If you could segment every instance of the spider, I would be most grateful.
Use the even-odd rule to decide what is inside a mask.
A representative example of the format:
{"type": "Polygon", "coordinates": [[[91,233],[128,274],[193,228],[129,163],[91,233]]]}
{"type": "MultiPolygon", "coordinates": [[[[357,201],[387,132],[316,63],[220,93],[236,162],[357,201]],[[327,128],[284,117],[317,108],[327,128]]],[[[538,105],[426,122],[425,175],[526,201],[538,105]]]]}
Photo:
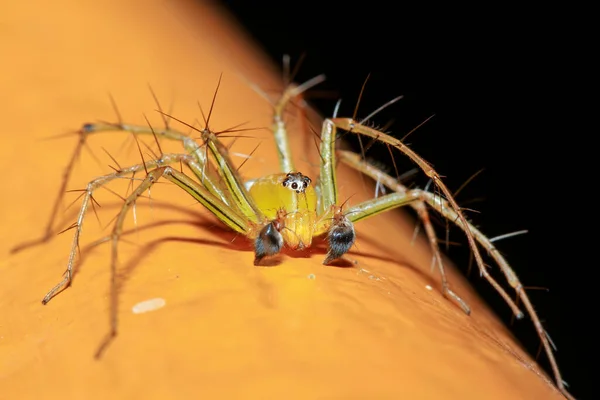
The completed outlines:
{"type": "MultiPolygon", "coordinates": [[[[174,183],[200,203],[227,227],[252,241],[255,255],[254,265],[261,265],[264,259],[278,254],[284,247],[301,250],[310,247],[315,237],[326,237],[328,249],[322,264],[331,265],[350,250],[356,239],[354,224],[378,214],[404,206],[410,206],[416,211],[425,229],[435,262],[441,276],[443,295],[454,302],[468,315],[471,311],[467,303],[450,288],[444,269],[436,235],[429,216],[429,209],[433,209],[464,231],[481,276],[489,282],[509,306],[517,319],[522,319],[524,314],[513,300],[488,272],[481,255],[479,245],[494,260],[522,302],[534,325],[550,363],[559,390],[568,398],[573,398],[566,390],[553,353],[553,346],[516,274],[490,240],[468,221],[438,173],[423,159],[401,141],[364,123],[374,114],[361,121],[336,116],[323,120],[319,150],[321,158],[318,177],[310,177],[295,168],[283,115],[286,107],[293,99],[322,81],[324,77],[318,76],[300,85],[289,84],[275,105],[272,130],[277,149],[280,172],[244,182],[231,159],[228,149],[210,128],[199,129],[162,111],[155,97],[159,112],[165,119],[165,129],[155,129],[150,125],[137,125],[122,123],[85,123],[79,131],[79,142],[62,181],[64,190],[72,166],[90,134],[122,130],[137,135],[153,135],[160,150],[159,138],[182,142],[185,153],[163,153],[151,160],[127,167],[91,180],[82,192],[82,204],[75,223],[68,228],[75,230],[64,278],[50,290],[41,301],[45,304],[71,284],[85,214],[95,201],[93,194],[95,190],[116,179],[131,177],[137,173],[145,173],[145,177],[129,194],[115,220],[112,231],[107,240],[111,242],[111,292],[116,290],[115,280],[118,242],[122,234],[125,218],[137,199],[161,179],[174,183]],[[427,175],[441,194],[419,189],[408,189],[400,181],[367,162],[360,154],[335,148],[339,131],[371,138],[403,153],[427,175]],[[337,160],[391,189],[391,193],[350,206],[339,202],[335,169],[337,160]],[[200,133],[201,144],[188,135],[169,127],[166,118],[172,119],[200,133]],[[185,165],[194,176],[189,175],[172,167],[177,163],[185,165]]],[[[117,333],[116,302],[112,295],[110,332],[97,351],[96,358],[100,356],[117,333]]],[[[45,233],[48,237],[52,224],[51,220],[45,233]]],[[[53,211],[61,199],[60,194],[53,211]]]]}

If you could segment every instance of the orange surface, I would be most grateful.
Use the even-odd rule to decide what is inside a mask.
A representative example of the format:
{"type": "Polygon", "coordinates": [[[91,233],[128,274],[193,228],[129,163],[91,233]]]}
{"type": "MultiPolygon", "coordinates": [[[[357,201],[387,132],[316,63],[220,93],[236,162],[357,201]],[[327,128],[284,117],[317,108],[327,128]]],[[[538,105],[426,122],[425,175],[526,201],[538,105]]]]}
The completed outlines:
{"type": "MultiPolygon", "coordinates": [[[[75,135],[49,140],[44,139],[79,127],[80,122],[115,119],[106,93],[111,91],[125,120],[142,124],[145,112],[153,123],[160,123],[146,83],[150,83],[166,108],[172,102],[174,114],[188,122],[200,117],[196,101],[208,108],[220,72],[224,77],[210,125],[217,131],[249,120],[249,127],[269,127],[271,106],[247,86],[250,81],[273,93],[281,87],[278,73],[223,15],[210,5],[160,0],[87,2],[60,0],[49,2],[37,1],[3,2],[0,20],[3,62],[0,82],[3,117],[0,150],[2,168],[0,294],[0,399],[72,398],[343,398],[548,399],[561,397],[546,380],[459,276],[450,272],[451,283],[474,309],[470,318],[440,295],[438,275],[429,272],[430,256],[422,241],[411,247],[412,225],[397,212],[357,224],[358,243],[349,256],[359,265],[345,268],[321,266],[325,251],[321,245],[310,253],[287,253],[276,259],[275,267],[254,268],[250,243],[218,226],[206,211],[168,183],[153,187],[151,204],[143,199],[137,208],[138,231],[127,235],[120,248],[119,335],[99,362],[92,357],[108,328],[109,246],[101,245],[88,252],[85,245],[106,234],[91,212],[85,224],[82,246],[85,257],[72,286],[43,307],[39,300],[60,278],[66,264],[72,231],[14,255],[8,251],[17,244],[36,238],[43,232],[63,170],[77,141],[75,135]],[[158,297],[166,300],[166,307],[144,314],[131,313],[136,302],[158,297]]],[[[103,146],[123,165],[140,159],[123,134],[107,134],[90,139],[90,147],[101,162],[97,164],[86,150],[77,166],[70,188],[82,188],[89,178],[110,172],[103,146]]],[[[248,179],[276,171],[274,148],[266,129],[243,133],[253,138],[238,139],[231,150],[247,154],[261,141],[257,154],[241,169],[248,179]]],[[[314,157],[299,125],[293,123],[293,148],[300,151],[297,168],[314,177],[314,157]]],[[[370,191],[354,174],[340,167],[342,198],[353,195],[351,203],[367,197],[370,191]]],[[[109,225],[120,201],[106,191],[98,193],[102,226],[109,225]]],[[[59,229],[71,224],[80,203],[60,214],[59,229]]],[[[63,204],[67,205],[77,196],[71,192],[63,204]]]]}

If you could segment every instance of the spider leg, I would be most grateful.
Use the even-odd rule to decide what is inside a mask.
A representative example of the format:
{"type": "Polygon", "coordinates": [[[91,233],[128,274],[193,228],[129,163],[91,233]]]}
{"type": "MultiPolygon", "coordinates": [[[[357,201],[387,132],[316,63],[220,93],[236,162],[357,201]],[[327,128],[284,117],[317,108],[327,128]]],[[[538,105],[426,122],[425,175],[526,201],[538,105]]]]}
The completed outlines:
{"type": "MultiPolygon", "coordinates": [[[[268,221],[251,196],[229,157],[227,148],[221,143],[215,134],[208,130],[202,130],[202,138],[207,145],[218,166],[217,170],[224,182],[233,201],[237,208],[248,221],[248,225],[243,233],[254,241],[255,256],[254,265],[258,265],[264,257],[274,255],[280,252],[284,243],[281,230],[285,228],[284,215],[279,214],[272,221],[268,221]]],[[[294,96],[302,92],[312,85],[317,84],[309,82],[300,86],[300,90],[292,91],[294,96]]],[[[189,127],[194,128],[190,125],[170,115],[169,117],[189,127]]],[[[226,224],[235,229],[226,221],[220,217],[226,224]]],[[[190,185],[195,182],[191,181],[190,185]]]]}
{"type": "MultiPolygon", "coordinates": [[[[544,348],[554,374],[557,386],[566,397],[572,398],[564,386],[560,372],[552,350],[552,346],[537,314],[515,272],[487,236],[468,222],[464,223],[459,214],[448,202],[439,196],[429,192],[420,190],[410,190],[420,200],[410,204],[420,207],[424,204],[428,205],[464,231],[469,231],[477,242],[494,260],[505,276],[509,284],[517,293],[534,324],[536,330],[544,348]]],[[[339,150],[337,154],[342,162],[380,182],[389,188],[400,193],[407,193],[407,189],[395,179],[364,161],[359,155],[351,152],[339,150]]],[[[506,299],[508,296],[484,267],[481,271],[482,276],[506,299]]],[[[513,313],[520,319],[524,316],[512,301],[507,303],[513,309],[513,313]]]]}
{"type": "MultiPolygon", "coordinates": [[[[63,279],[48,292],[43,299],[41,303],[46,304],[57,294],[69,286],[72,280],[74,267],[85,215],[90,205],[95,190],[116,179],[127,177],[137,172],[158,168],[177,162],[184,162],[191,170],[198,170],[199,166],[191,155],[183,154],[165,154],[159,159],[150,161],[125,168],[117,172],[99,177],[89,182],[86,187],[81,207],[76,222],[72,227],[75,231],[67,266],[63,279]]],[[[216,196],[207,188],[188,178],[179,185],[184,188],[192,186],[196,189],[194,193],[187,192],[193,195],[197,192],[201,194],[194,197],[232,229],[242,233],[246,232],[247,224],[240,222],[241,218],[236,210],[228,205],[223,199],[216,196]],[[219,210],[227,210],[225,212],[219,210]]]]}
{"type": "MultiPolygon", "coordinates": [[[[40,238],[21,244],[10,250],[15,253],[32,246],[46,242],[52,237],[59,207],[63,200],[73,169],[76,160],[80,157],[82,150],[87,144],[88,137],[94,134],[116,132],[127,132],[133,135],[153,135],[158,138],[162,138],[181,142],[185,150],[196,160],[187,165],[209,191],[230,206],[241,208],[248,217],[256,221],[257,210],[244,195],[243,189],[239,189],[241,180],[237,177],[237,183],[230,183],[233,188],[232,192],[246,201],[237,202],[230,193],[217,184],[220,178],[228,183],[227,174],[217,167],[216,171],[222,172],[219,177],[214,170],[205,167],[208,163],[207,154],[203,149],[204,144],[199,144],[190,136],[168,127],[156,129],[151,126],[122,123],[97,122],[99,123],[85,123],[76,133],[79,139],[68,163],[63,172],[59,191],[55,199],[50,216],[46,224],[44,232],[40,238]]],[[[224,159],[231,165],[227,156],[227,150],[220,143],[215,135],[206,130],[205,138],[219,165],[225,165],[224,159]]],[[[229,167],[228,175],[235,175],[229,167]]],[[[168,116],[160,110],[162,116],[168,116]]]]}
{"type": "Polygon", "coordinates": [[[323,264],[327,264],[334,260],[339,258],[349,250],[354,242],[355,235],[353,223],[389,210],[407,205],[420,199],[410,192],[394,192],[375,199],[365,201],[349,208],[344,213],[341,206],[332,206],[331,211],[332,217],[329,219],[329,213],[325,214],[326,217],[322,218],[313,235],[318,236],[327,233],[329,242],[329,249],[323,264]]]}
{"type": "Polygon", "coordinates": [[[319,182],[319,189],[320,197],[319,208],[317,211],[318,215],[325,215],[333,209],[334,211],[337,203],[337,192],[336,173],[335,169],[336,165],[336,154],[335,150],[336,130],[335,126],[331,120],[327,119],[322,124],[320,151],[321,156],[319,182]]]}
{"type": "Polygon", "coordinates": [[[299,85],[289,85],[285,90],[280,98],[274,106],[273,128],[272,128],[278,154],[281,172],[286,173],[296,171],[294,167],[287,131],[284,120],[284,111],[291,100],[302,93],[325,80],[325,75],[319,75],[299,85]]]}
{"type": "MultiPolygon", "coordinates": [[[[136,165],[95,179],[88,183],[81,208],[74,228],[75,234],[69,258],[68,265],[63,278],[44,298],[43,303],[45,304],[58,293],[70,285],[84,216],[88,208],[94,190],[114,179],[124,177],[137,172],[154,168],[173,162],[183,161],[198,178],[207,190],[227,205],[245,211],[246,216],[256,222],[261,214],[254,213],[254,208],[246,207],[247,203],[243,203],[234,199],[217,184],[219,178],[204,167],[209,161],[201,147],[194,139],[175,130],[168,128],[155,130],[150,125],[137,125],[133,124],[100,122],[98,123],[85,123],[78,132],[79,140],[70,160],[62,176],[61,188],[57,197],[44,234],[40,239],[20,246],[12,251],[18,251],[30,246],[47,241],[50,237],[52,229],[56,219],[58,206],[62,201],[72,170],[75,160],[79,158],[82,148],[86,145],[87,137],[92,134],[120,131],[128,132],[134,135],[151,135],[181,142],[190,155],[165,155],[160,159],[136,165]]],[[[215,135],[206,136],[206,140],[220,165],[230,166],[229,160],[223,154],[222,146],[217,148],[218,140],[215,135]]],[[[227,182],[229,187],[241,188],[242,198],[248,198],[247,192],[237,177],[233,177],[223,174],[223,178],[227,182]],[[232,184],[229,179],[235,179],[232,184]]]]}
{"type": "MultiPolygon", "coordinates": [[[[118,311],[117,270],[118,243],[123,231],[123,225],[128,211],[139,197],[161,178],[167,179],[181,188],[202,204],[220,220],[230,228],[242,234],[248,234],[252,227],[252,222],[212,194],[201,184],[169,166],[160,166],[148,172],[145,178],[126,199],[120,211],[114,224],[110,239],[112,246],[111,250],[110,319],[110,330],[100,345],[95,355],[98,359],[117,334],[118,311]]],[[[184,162],[189,161],[184,158],[184,162]]]]}
{"type": "MultiPolygon", "coordinates": [[[[465,231],[469,240],[482,274],[498,292],[510,307],[517,318],[522,318],[523,314],[510,297],[486,271],[467,222],[437,173],[420,157],[398,140],[373,129],[357,123],[350,119],[333,118],[324,120],[321,132],[321,145],[320,150],[321,154],[320,189],[321,200],[318,215],[327,217],[333,210],[335,216],[338,198],[335,167],[336,163],[336,153],[335,146],[336,132],[338,127],[361,134],[377,139],[385,138],[384,142],[398,148],[410,156],[438,185],[449,199],[450,205],[456,212],[456,219],[461,221],[465,227],[465,231]]],[[[455,293],[448,288],[438,248],[436,255],[441,273],[444,293],[457,302],[466,313],[470,312],[468,305],[455,293]]],[[[371,200],[374,207],[373,210],[386,203],[385,196],[379,199],[371,200]]],[[[435,252],[438,247],[437,242],[431,231],[428,235],[435,252]]],[[[320,226],[316,228],[315,237],[319,232],[323,233],[324,227],[320,226]]],[[[335,227],[338,220],[334,217],[331,228],[335,227]]],[[[349,219],[359,218],[353,213],[349,219]]],[[[402,202],[402,199],[396,199],[397,202],[402,202]]],[[[402,204],[390,207],[398,207],[402,204]]],[[[330,250],[332,245],[330,241],[330,250]]]]}
{"type": "MultiPolygon", "coordinates": [[[[408,205],[414,208],[418,213],[425,227],[430,244],[434,254],[434,258],[440,272],[442,284],[442,294],[457,303],[468,316],[471,310],[467,303],[457,294],[453,291],[450,288],[442,261],[441,255],[433,227],[429,219],[429,215],[419,192],[414,190],[406,191],[399,191],[360,203],[349,208],[345,213],[348,223],[353,223],[392,209],[408,205]]],[[[330,232],[330,248],[337,247],[336,243],[332,242],[330,232]]],[[[338,223],[335,216],[331,232],[338,223]]],[[[328,257],[324,263],[334,260],[329,258],[329,252],[328,257]]]]}
{"type": "Polygon", "coordinates": [[[335,146],[336,135],[335,134],[335,127],[331,121],[327,119],[323,123],[322,127],[320,149],[321,156],[319,181],[317,191],[319,197],[317,213],[319,221],[316,226],[313,234],[315,237],[327,233],[329,243],[328,252],[323,264],[328,264],[332,261],[339,258],[349,250],[353,244],[355,239],[355,232],[352,222],[347,216],[348,214],[342,212],[342,207],[337,205],[337,196],[335,146]]]}
{"type": "Polygon", "coordinates": [[[189,157],[188,155],[176,154],[166,154],[159,160],[154,160],[128,167],[117,172],[99,177],[89,182],[86,187],[83,198],[82,204],[75,223],[72,227],[75,231],[68,261],[67,267],[62,280],[49,291],[42,300],[43,305],[47,303],[57,294],[66,288],[71,284],[76,257],[79,246],[79,241],[81,234],[85,215],[92,201],[94,191],[103,186],[116,179],[127,177],[137,172],[160,167],[158,166],[174,163],[189,157]]]}
{"type": "MultiPolygon", "coordinates": [[[[396,148],[410,158],[432,180],[446,197],[445,205],[455,212],[456,219],[464,227],[464,231],[480,271],[481,275],[485,277],[511,308],[515,316],[519,319],[523,318],[523,314],[518,308],[514,302],[506,293],[488,274],[471,229],[471,227],[449,190],[442,181],[440,175],[424,160],[399,140],[348,118],[336,118],[327,120],[323,123],[333,132],[329,135],[335,138],[335,130],[339,128],[355,134],[367,136],[387,144],[396,148]]],[[[510,282],[516,284],[509,275],[510,272],[503,270],[510,282]]]]}
{"type": "Polygon", "coordinates": [[[13,248],[11,252],[15,253],[36,245],[47,242],[53,235],[58,213],[59,207],[63,200],[75,163],[80,156],[83,149],[87,144],[88,136],[98,133],[104,133],[122,131],[134,134],[153,135],[171,140],[181,141],[188,152],[195,158],[196,162],[189,165],[193,172],[213,194],[222,199],[229,204],[233,203],[219,186],[214,183],[219,180],[213,171],[205,171],[206,157],[200,145],[187,135],[171,129],[153,129],[149,126],[118,123],[85,123],[76,133],[79,137],[75,148],[72,153],[70,160],[64,170],[62,175],[60,187],[55,199],[50,215],[43,233],[40,238],[21,244],[13,248]]]}
{"type": "Polygon", "coordinates": [[[51,289],[43,300],[44,305],[62,290],[70,285],[85,214],[89,206],[94,190],[117,178],[127,177],[143,170],[148,172],[146,177],[129,195],[117,217],[110,239],[112,246],[111,269],[111,283],[110,330],[97,351],[96,358],[100,356],[117,334],[117,289],[116,276],[118,243],[123,231],[123,224],[128,211],[134,206],[136,199],[140,196],[162,177],[177,185],[193,197],[231,229],[255,239],[255,251],[258,262],[263,256],[277,253],[282,247],[264,246],[273,235],[270,231],[263,235],[270,227],[277,226],[275,221],[265,222],[262,214],[254,205],[231,162],[227,150],[213,133],[207,130],[202,130],[202,137],[214,160],[208,160],[206,154],[194,140],[176,131],[169,129],[156,131],[151,127],[120,124],[107,124],[85,125],[85,133],[92,133],[108,131],[128,131],[135,135],[140,134],[151,134],[182,142],[189,154],[172,154],[162,155],[159,159],[135,165],[95,179],[88,183],[77,221],[73,226],[75,232],[66,272],[61,282],[51,289]],[[204,166],[211,161],[219,165],[217,169],[226,186],[222,189],[217,183],[219,177],[206,175],[204,166]],[[176,162],[182,162],[195,174],[200,183],[167,165],[176,162]]]}
{"type": "MultiPolygon", "coordinates": [[[[436,233],[430,220],[429,214],[424,200],[410,202],[409,204],[417,213],[424,227],[431,248],[433,253],[433,260],[436,264],[440,273],[442,285],[442,294],[446,297],[456,302],[467,315],[470,315],[471,310],[467,303],[456,293],[450,287],[445,271],[436,233]]],[[[375,179],[386,186],[400,193],[405,193],[410,191],[397,180],[385,174],[375,167],[363,161],[358,154],[348,151],[338,150],[337,154],[340,160],[352,168],[361,172],[375,179]],[[390,185],[393,180],[394,186],[390,187],[390,185]]]]}
{"type": "MultiPolygon", "coordinates": [[[[230,195],[218,185],[219,176],[212,170],[205,167],[210,162],[207,157],[207,153],[203,150],[204,144],[199,144],[191,137],[176,130],[170,128],[156,129],[148,125],[141,125],[121,123],[111,123],[101,122],[84,124],[80,131],[85,133],[86,135],[98,133],[119,132],[128,132],[135,136],[140,135],[153,135],[159,138],[181,142],[184,148],[196,161],[188,165],[194,174],[211,193],[220,198],[229,205],[235,205],[230,195]]],[[[174,119],[195,130],[202,132],[201,130],[175,118],[159,111],[160,114],[174,119]]],[[[212,135],[208,138],[217,142],[216,136],[212,135]]]]}
{"type": "MultiPolygon", "coordinates": [[[[84,124],[78,132],[79,140],[63,176],[60,192],[55,202],[54,211],[49,220],[46,234],[40,240],[22,246],[17,250],[47,240],[55,222],[57,205],[61,203],[64,196],[64,192],[69,180],[74,162],[80,155],[82,149],[86,144],[88,136],[92,134],[122,131],[137,135],[153,135],[158,143],[158,138],[180,141],[189,155],[166,155],[156,160],[119,170],[115,173],[103,176],[89,182],[85,191],[81,208],[76,222],[73,226],[75,233],[67,267],[63,279],[49,291],[43,300],[44,305],[57,294],[70,285],[80,238],[84,216],[89,206],[94,190],[117,178],[125,177],[141,171],[155,169],[177,161],[185,163],[201,183],[198,183],[189,178],[171,179],[199,201],[228,226],[237,232],[244,233],[252,239],[258,236],[263,225],[268,224],[248,193],[230,159],[227,148],[219,140],[216,134],[208,129],[199,129],[159,110],[161,114],[201,133],[203,144],[198,144],[193,138],[167,126],[163,129],[155,129],[149,125],[124,124],[120,120],[116,123],[101,122],[84,124]],[[205,167],[211,162],[216,164],[216,168],[210,169],[205,167]],[[204,146],[209,149],[213,159],[209,158],[204,146]],[[212,205],[212,200],[217,202],[212,205]],[[212,199],[207,201],[202,199],[212,199]]],[[[307,89],[305,84],[300,91],[291,91],[291,96],[307,89]]],[[[257,241],[254,250],[259,250],[257,241]]]]}
{"type": "Polygon", "coordinates": [[[424,202],[422,201],[417,201],[410,204],[412,208],[416,211],[424,227],[431,248],[433,252],[433,257],[440,273],[442,285],[442,293],[444,296],[453,300],[458,304],[467,315],[470,315],[471,310],[467,303],[456,293],[451,289],[447,278],[436,234],[430,219],[428,210],[424,202]]]}

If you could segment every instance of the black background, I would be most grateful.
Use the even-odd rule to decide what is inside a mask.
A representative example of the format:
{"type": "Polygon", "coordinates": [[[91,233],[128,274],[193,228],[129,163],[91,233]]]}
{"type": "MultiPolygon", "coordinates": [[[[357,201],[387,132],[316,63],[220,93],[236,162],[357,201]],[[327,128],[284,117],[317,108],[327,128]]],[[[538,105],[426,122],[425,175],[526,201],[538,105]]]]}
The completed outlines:
{"type": "MultiPolygon", "coordinates": [[[[589,352],[593,338],[584,329],[589,322],[582,317],[592,286],[584,281],[571,263],[564,263],[557,254],[566,244],[560,235],[573,235],[559,228],[558,220],[570,217],[559,211],[555,196],[563,181],[553,174],[554,157],[548,166],[548,143],[552,140],[550,127],[558,116],[554,107],[546,107],[565,78],[556,64],[554,26],[537,23],[544,18],[521,9],[476,9],[441,9],[436,6],[419,10],[389,2],[346,3],[332,8],[333,3],[310,1],[296,2],[222,1],[279,65],[283,54],[289,54],[294,61],[307,54],[294,81],[300,82],[324,72],[328,80],[319,88],[329,90],[334,97],[309,100],[325,115],[331,115],[336,99],[343,98],[341,116],[351,116],[361,87],[367,75],[371,73],[358,114],[358,120],[395,96],[404,95],[404,99],[373,119],[380,126],[394,120],[389,130],[400,137],[434,113],[434,118],[410,136],[407,143],[435,167],[451,190],[456,190],[473,174],[484,167],[483,172],[468,185],[457,198],[460,204],[480,211],[467,215],[490,237],[528,228],[529,234],[498,242],[498,246],[526,286],[544,287],[550,290],[529,290],[530,297],[545,327],[558,347],[557,359],[565,380],[570,384],[572,394],[579,398],[592,397],[589,352]]],[[[495,292],[475,272],[469,278],[479,292],[506,323],[510,323],[510,311],[495,292]]],[[[512,325],[513,332],[531,354],[536,355],[540,341],[527,318],[512,325]]],[[[465,245],[450,248],[449,255],[465,273],[469,255],[465,245]]],[[[384,161],[389,161],[386,148],[372,148],[367,155],[384,161]]],[[[399,166],[405,170],[415,167],[398,156],[399,166]]],[[[411,183],[423,187],[427,180],[420,178],[411,183]]],[[[545,369],[549,367],[544,355],[538,360],[545,369]]],[[[450,238],[465,243],[457,231],[450,238]]],[[[568,134],[564,131],[561,138],[568,142],[568,134]]],[[[444,225],[440,224],[439,236],[443,235],[444,225]]]]}

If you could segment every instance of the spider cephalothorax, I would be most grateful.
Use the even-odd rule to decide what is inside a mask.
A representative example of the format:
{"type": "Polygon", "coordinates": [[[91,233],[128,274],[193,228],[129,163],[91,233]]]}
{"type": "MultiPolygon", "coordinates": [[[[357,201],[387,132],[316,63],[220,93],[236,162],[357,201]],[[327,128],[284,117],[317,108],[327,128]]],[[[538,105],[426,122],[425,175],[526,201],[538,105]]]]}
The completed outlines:
{"type": "Polygon", "coordinates": [[[258,230],[260,234],[255,241],[256,263],[266,255],[274,255],[263,253],[264,245],[257,245],[257,241],[268,226],[263,227],[264,221],[268,224],[272,221],[277,221],[280,228],[277,232],[282,236],[283,244],[292,249],[304,249],[310,247],[314,237],[327,232],[327,221],[319,216],[317,210],[317,195],[309,177],[299,172],[283,173],[269,175],[256,179],[249,188],[249,194],[264,219],[259,220],[258,230]]]}
{"type": "MultiPolygon", "coordinates": [[[[318,207],[317,195],[311,183],[311,179],[300,172],[268,175],[255,180],[249,188],[249,192],[256,205],[257,209],[266,217],[265,222],[257,227],[258,234],[254,240],[255,252],[255,265],[259,264],[264,257],[276,254],[286,245],[293,250],[302,250],[310,247],[314,237],[327,234],[329,245],[329,250],[323,264],[327,264],[341,257],[352,247],[355,237],[353,225],[343,212],[341,206],[333,205],[319,212],[318,207]]],[[[250,233],[250,237],[256,236],[250,233]]]]}

